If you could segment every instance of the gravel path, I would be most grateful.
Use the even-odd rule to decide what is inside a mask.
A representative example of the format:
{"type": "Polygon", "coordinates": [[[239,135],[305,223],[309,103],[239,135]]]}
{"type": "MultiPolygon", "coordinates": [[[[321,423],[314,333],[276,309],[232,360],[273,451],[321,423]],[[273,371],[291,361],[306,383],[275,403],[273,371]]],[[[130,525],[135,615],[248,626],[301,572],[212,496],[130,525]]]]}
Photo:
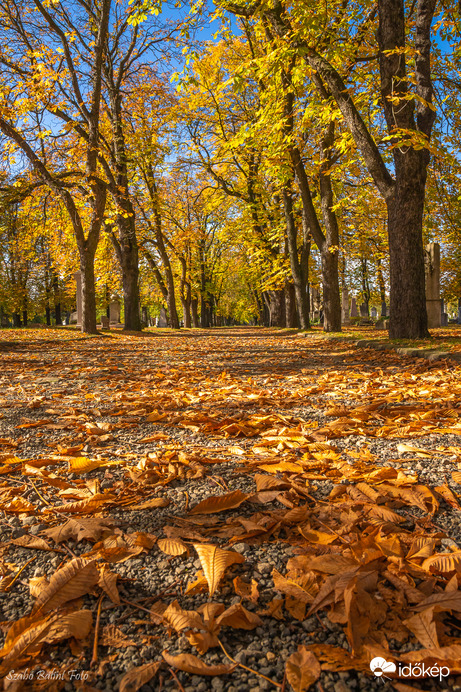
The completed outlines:
{"type": "MultiPolygon", "coordinates": [[[[437,553],[461,552],[459,495],[461,491],[461,368],[455,363],[403,359],[393,352],[357,351],[349,341],[327,341],[318,332],[309,337],[261,329],[147,333],[139,336],[111,333],[89,338],[65,329],[0,333],[0,528],[1,554],[0,629],[6,635],[13,622],[30,614],[44,581],[77,557],[94,558],[117,576],[118,604],[97,586],[81,596],[79,607],[92,611],[93,627],[85,639],[65,638],[59,643],[45,643],[39,652],[3,670],[5,690],[118,690],[127,670],[162,659],[162,654],[193,654],[209,665],[232,664],[218,644],[203,653],[190,641],[197,628],[174,628],[161,613],[175,601],[182,610],[205,612],[210,599],[204,580],[191,587],[203,566],[193,545],[211,543],[244,557],[226,571],[211,601],[222,605],[221,611],[240,604],[261,621],[252,629],[224,625],[218,633],[222,648],[240,665],[227,675],[209,676],[184,672],[165,662],[141,690],[229,691],[289,690],[285,663],[301,645],[311,648],[322,664],[322,673],[311,689],[321,692],[346,692],[350,690],[461,690],[461,671],[444,680],[384,680],[369,673],[368,662],[388,647],[391,660],[424,648],[410,629],[395,625],[396,639],[388,639],[392,608],[356,645],[357,669],[349,669],[353,637],[341,607],[325,607],[308,614],[321,578],[303,603],[299,598],[300,560],[328,555],[345,559],[360,544],[362,562],[373,566],[385,557],[388,569],[402,579],[405,561],[389,544],[394,528],[406,550],[415,536],[433,539],[437,553]],[[245,499],[237,506],[221,512],[189,513],[202,500],[239,491],[245,499]],[[164,538],[184,544],[186,552],[176,556],[162,550],[164,538]],[[80,541],[72,531],[58,536],[56,529],[71,521],[81,521],[80,541]],[[290,570],[297,587],[282,587],[279,576],[290,570]],[[332,647],[343,650],[345,659],[332,665],[332,647]],[[372,518],[365,524],[358,516],[364,507],[372,518]],[[98,603],[100,607],[96,656],[94,650],[98,603]],[[40,548],[32,539],[47,541],[40,548]]],[[[461,582],[461,557],[452,572],[429,571],[423,579],[420,563],[409,570],[406,585],[425,596],[461,582]]],[[[440,646],[460,648],[461,614],[454,609],[442,612],[437,628],[440,646]]],[[[402,594],[396,586],[380,577],[378,598],[402,608],[402,594]]]]}

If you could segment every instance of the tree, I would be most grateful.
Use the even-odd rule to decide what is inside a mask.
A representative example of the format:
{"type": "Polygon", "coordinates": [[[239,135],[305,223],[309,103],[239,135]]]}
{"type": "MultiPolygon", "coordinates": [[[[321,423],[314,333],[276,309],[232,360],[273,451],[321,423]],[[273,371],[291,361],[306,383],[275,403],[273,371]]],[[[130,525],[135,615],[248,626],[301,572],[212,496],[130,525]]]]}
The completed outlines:
{"type": "MultiPolygon", "coordinates": [[[[388,167],[373,136],[372,128],[368,127],[357,105],[353,86],[349,88],[340,73],[342,56],[336,49],[338,32],[344,25],[344,5],[333,5],[333,13],[325,17],[320,7],[307,9],[301,4],[289,6],[279,0],[269,3],[258,0],[248,5],[222,3],[223,7],[240,16],[260,18],[271,26],[274,33],[285,45],[285,51],[304,60],[314,79],[327,87],[338,106],[372,177],[387,206],[390,261],[391,303],[390,336],[394,338],[415,338],[427,336],[427,317],[425,307],[424,261],[422,234],[422,223],[427,169],[430,157],[429,144],[435,116],[431,75],[431,28],[437,0],[419,0],[406,9],[403,0],[378,0],[378,27],[377,36],[381,99],[392,156],[392,167],[388,167]],[[317,14],[325,22],[321,41],[313,40],[318,24],[311,18],[317,14]]],[[[353,34],[354,43],[363,44],[363,30],[353,34]]],[[[372,12],[364,22],[365,27],[374,17],[372,12]]],[[[351,26],[348,39],[355,30],[351,26]]]]}
{"type": "Polygon", "coordinates": [[[81,31],[84,35],[88,50],[84,66],[80,65],[68,32],[71,10],[34,0],[32,5],[18,5],[15,1],[0,5],[1,47],[0,62],[4,68],[3,78],[6,89],[0,107],[0,129],[25,156],[38,179],[61,198],[72,223],[78,248],[82,278],[83,304],[82,332],[96,333],[94,259],[104,215],[106,200],[106,184],[99,175],[98,158],[103,64],[107,41],[111,0],[102,0],[100,4],[93,7],[77,0],[78,11],[83,13],[81,31]],[[53,136],[55,142],[66,141],[69,125],[77,141],[72,142],[83,156],[75,168],[75,158],[64,150],[50,152],[42,143],[52,132],[43,128],[45,113],[50,117],[54,116],[65,126],[53,136]],[[80,190],[78,199],[72,192],[72,188],[80,190]],[[85,233],[85,221],[89,229],[85,233]],[[17,102],[13,108],[13,97],[17,102]]]}

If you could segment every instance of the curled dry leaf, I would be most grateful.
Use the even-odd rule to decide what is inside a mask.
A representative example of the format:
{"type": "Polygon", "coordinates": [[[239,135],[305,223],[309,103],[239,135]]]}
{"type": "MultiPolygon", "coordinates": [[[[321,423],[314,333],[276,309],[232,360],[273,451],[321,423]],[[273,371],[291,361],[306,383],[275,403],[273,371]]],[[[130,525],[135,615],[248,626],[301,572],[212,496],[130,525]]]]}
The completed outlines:
{"type": "Polygon", "coordinates": [[[200,632],[196,633],[191,631],[185,634],[190,644],[195,647],[200,654],[204,655],[208,650],[210,648],[219,647],[219,642],[218,637],[214,634],[210,632],[200,632]]]}
{"type": "Polygon", "coordinates": [[[29,616],[21,619],[12,626],[7,635],[4,647],[0,652],[0,656],[4,657],[1,669],[2,672],[13,667],[17,666],[38,654],[45,643],[54,643],[72,637],[76,639],[83,639],[88,636],[92,626],[93,617],[89,610],[80,610],[66,615],[60,614],[43,616],[29,616]]]}
{"type": "Polygon", "coordinates": [[[182,654],[175,656],[168,653],[168,651],[163,651],[162,655],[167,664],[177,668],[185,672],[188,672],[197,675],[216,676],[228,674],[234,670],[236,666],[235,665],[229,666],[224,664],[218,665],[208,665],[197,657],[191,654],[182,654]]]}
{"type": "Polygon", "coordinates": [[[461,550],[450,553],[440,553],[426,559],[422,565],[422,569],[430,572],[436,573],[447,574],[459,571],[461,567],[461,550]]]}
{"type": "Polygon", "coordinates": [[[49,537],[57,543],[62,542],[70,538],[79,541],[81,540],[98,541],[111,534],[111,530],[114,525],[112,521],[104,518],[83,517],[68,520],[64,524],[42,531],[41,534],[49,537]]]}
{"type": "Polygon", "coordinates": [[[207,514],[216,513],[239,507],[242,503],[250,497],[250,495],[237,490],[224,495],[210,496],[192,508],[189,512],[190,515],[199,514],[207,514]]]}
{"type": "Polygon", "coordinates": [[[142,686],[150,681],[156,674],[162,662],[158,661],[145,664],[135,668],[130,669],[123,677],[120,682],[119,692],[137,692],[142,686]]]}
{"type": "Polygon", "coordinates": [[[199,557],[209,588],[210,597],[214,594],[226,569],[233,564],[245,562],[243,556],[233,551],[227,551],[213,545],[205,544],[194,544],[194,547],[199,557]]]}
{"type": "Polygon", "coordinates": [[[120,598],[117,586],[117,580],[119,575],[117,573],[113,572],[104,566],[100,571],[100,575],[99,577],[98,584],[105,592],[113,603],[120,605],[120,598]]]}
{"type": "Polygon", "coordinates": [[[151,499],[144,502],[138,502],[134,504],[128,505],[125,509],[132,511],[156,508],[169,506],[169,499],[161,497],[156,497],[151,499]]]}
{"type": "Polygon", "coordinates": [[[288,681],[295,692],[305,692],[314,684],[319,677],[321,672],[320,664],[315,655],[307,647],[300,645],[297,652],[291,655],[286,662],[286,674],[288,681]]]}
{"type": "Polygon", "coordinates": [[[216,624],[220,626],[227,626],[238,629],[251,630],[263,625],[263,622],[258,615],[247,610],[240,604],[234,604],[216,618],[216,624]]]}
{"type": "Polygon", "coordinates": [[[190,629],[195,628],[202,629],[204,626],[201,617],[197,612],[184,610],[180,607],[178,601],[174,600],[163,613],[163,620],[174,628],[178,632],[184,629],[190,629]]]}
{"type": "Polygon", "coordinates": [[[251,584],[244,581],[239,577],[235,577],[233,582],[235,593],[243,599],[249,600],[255,603],[258,601],[259,595],[258,586],[256,580],[252,579],[251,584]]]}
{"type": "Polygon", "coordinates": [[[54,609],[67,602],[90,592],[99,579],[99,574],[95,560],[86,560],[82,558],[75,558],[53,574],[48,585],[40,594],[33,608],[32,613],[44,613],[54,609]]]}
{"type": "Polygon", "coordinates": [[[97,511],[102,506],[116,500],[116,496],[109,493],[102,493],[93,496],[87,499],[50,508],[44,509],[45,513],[51,513],[55,511],[61,512],[65,514],[70,513],[83,513],[88,514],[97,511]]]}

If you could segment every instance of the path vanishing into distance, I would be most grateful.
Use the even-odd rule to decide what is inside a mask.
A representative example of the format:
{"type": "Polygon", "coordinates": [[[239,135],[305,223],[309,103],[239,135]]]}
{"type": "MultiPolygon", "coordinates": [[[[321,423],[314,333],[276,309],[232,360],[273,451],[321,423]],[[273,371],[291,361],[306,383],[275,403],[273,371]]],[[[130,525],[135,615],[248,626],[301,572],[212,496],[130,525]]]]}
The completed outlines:
{"type": "Polygon", "coordinates": [[[155,330],[133,335],[114,330],[90,337],[65,329],[0,331],[0,628],[3,638],[0,667],[4,691],[72,690],[217,692],[393,690],[397,691],[461,689],[461,367],[453,362],[401,357],[394,352],[359,349],[351,339],[260,328],[197,330],[155,330]]]}

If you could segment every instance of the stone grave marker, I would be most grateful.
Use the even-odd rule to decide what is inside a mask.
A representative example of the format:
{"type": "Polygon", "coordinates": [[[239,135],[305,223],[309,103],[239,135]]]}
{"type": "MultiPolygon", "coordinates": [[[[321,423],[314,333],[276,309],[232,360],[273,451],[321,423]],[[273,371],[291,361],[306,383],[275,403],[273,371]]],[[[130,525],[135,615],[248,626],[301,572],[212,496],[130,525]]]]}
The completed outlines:
{"type": "Polygon", "coordinates": [[[440,245],[437,243],[430,243],[426,245],[425,269],[426,291],[426,306],[429,328],[441,327],[441,321],[442,309],[440,293],[440,245]]]}
{"type": "Polygon", "coordinates": [[[121,302],[120,297],[115,293],[111,298],[109,306],[109,318],[110,324],[120,324],[121,302]]]}
{"type": "Polygon", "coordinates": [[[157,319],[157,327],[162,328],[168,327],[168,322],[165,308],[162,306],[160,310],[160,314],[158,318],[157,319]]]}
{"type": "Polygon", "coordinates": [[[341,318],[342,324],[346,325],[350,324],[349,305],[349,296],[347,287],[344,287],[342,291],[342,308],[341,313],[342,311],[341,318]]]}
{"type": "Polygon", "coordinates": [[[82,276],[81,271],[74,272],[74,278],[76,282],[76,304],[77,308],[76,313],[71,314],[71,323],[73,323],[73,318],[76,319],[76,325],[81,327],[82,323],[83,304],[82,285],[82,276]]]}
{"type": "Polygon", "coordinates": [[[352,297],[351,302],[351,310],[350,314],[351,318],[356,317],[358,317],[359,314],[358,311],[356,299],[355,297],[352,297]]]}

